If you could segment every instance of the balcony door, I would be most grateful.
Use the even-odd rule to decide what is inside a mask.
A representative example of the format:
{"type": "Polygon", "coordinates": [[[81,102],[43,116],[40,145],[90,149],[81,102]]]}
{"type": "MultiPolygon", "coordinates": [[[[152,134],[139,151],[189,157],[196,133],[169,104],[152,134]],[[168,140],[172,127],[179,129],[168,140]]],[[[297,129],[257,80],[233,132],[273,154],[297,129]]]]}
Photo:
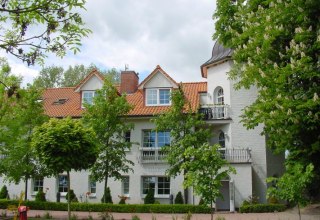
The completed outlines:
{"type": "Polygon", "coordinates": [[[225,114],[224,113],[224,92],[222,87],[217,87],[215,90],[214,94],[215,100],[216,114],[216,118],[224,118],[225,114]]]}

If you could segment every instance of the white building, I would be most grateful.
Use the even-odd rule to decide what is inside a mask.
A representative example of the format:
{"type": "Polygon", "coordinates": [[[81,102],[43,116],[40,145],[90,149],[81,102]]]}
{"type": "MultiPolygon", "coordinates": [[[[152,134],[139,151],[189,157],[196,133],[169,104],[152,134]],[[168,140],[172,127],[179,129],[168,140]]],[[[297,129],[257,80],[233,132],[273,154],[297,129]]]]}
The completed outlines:
{"type": "MultiPolygon", "coordinates": [[[[266,180],[267,176],[282,175],[284,156],[274,156],[266,147],[265,136],[261,136],[262,125],[253,130],[247,130],[240,122],[241,110],[255,100],[257,93],[256,87],[249,90],[233,90],[234,82],[229,80],[227,74],[232,65],[230,57],[232,51],[215,44],[212,54],[212,58],[201,66],[201,74],[208,82],[199,82],[183,83],[184,92],[192,105],[194,111],[200,111],[205,114],[207,125],[213,127],[214,133],[210,143],[220,143],[223,147],[224,156],[235,168],[238,174],[232,175],[224,181],[222,191],[225,200],[217,200],[217,209],[233,210],[233,204],[237,207],[241,206],[242,201],[250,196],[255,195],[259,197],[261,202],[266,202],[266,191],[267,187],[266,180]]],[[[147,190],[150,186],[155,188],[155,198],[162,203],[169,203],[170,194],[175,196],[179,191],[183,192],[182,183],[183,179],[181,175],[174,179],[165,176],[165,172],[168,167],[160,150],[163,145],[170,143],[170,132],[154,132],[155,125],[150,120],[158,114],[164,112],[170,108],[171,102],[169,97],[171,90],[177,88],[178,84],[158,65],[149,76],[139,84],[138,75],[133,71],[125,71],[121,73],[121,82],[118,88],[120,93],[127,93],[127,101],[135,106],[129,115],[129,120],[135,124],[134,130],[127,134],[131,141],[139,144],[133,146],[131,150],[127,152],[127,157],[134,162],[133,173],[124,174],[125,179],[121,182],[110,180],[108,185],[110,186],[113,200],[116,204],[120,200],[119,196],[124,195],[128,197],[127,203],[143,203],[143,199],[147,190]]],[[[52,117],[62,118],[68,116],[79,119],[83,110],[81,103],[85,100],[90,103],[94,95],[94,91],[102,87],[103,83],[103,76],[96,71],[92,71],[77,87],[47,89],[43,95],[46,114],[52,117]]],[[[103,192],[103,183],[97,183],[90,180],[88,171],[71,173],[71,187],[81,202],[100,202],[103,192]]],[[[67,181],[66,174],[62,174],[54,178],[44,178],[30,180],[28,194],[28,199],[33,200],[37,191],[42,188],[48,200],[55,201],[57,192],[61,193],[64,202],[67,189],[67,181]]],[[[24,183],[16,185],[6,183],[11,197],[19,194],[24,188],[24,183]]],[[[189,198],[189,203],[198,205],[198,198],[194,196],[190,189],[189,198]]],[[[4,180],[0,177],[0,182],[4,180]]]]}

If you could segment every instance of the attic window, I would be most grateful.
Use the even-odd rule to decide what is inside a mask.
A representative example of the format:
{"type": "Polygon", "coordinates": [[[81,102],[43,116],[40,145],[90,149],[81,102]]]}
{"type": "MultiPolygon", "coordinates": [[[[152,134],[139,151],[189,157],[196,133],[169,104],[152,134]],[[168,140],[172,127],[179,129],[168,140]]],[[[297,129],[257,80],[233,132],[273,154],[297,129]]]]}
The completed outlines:
{"type": "Polygon", "coordinates": [[[53,102],[53,105],[61,105],[66,103],[68,99],[66,98],[60,98],[62,99],[58,99],[53,102]]]}

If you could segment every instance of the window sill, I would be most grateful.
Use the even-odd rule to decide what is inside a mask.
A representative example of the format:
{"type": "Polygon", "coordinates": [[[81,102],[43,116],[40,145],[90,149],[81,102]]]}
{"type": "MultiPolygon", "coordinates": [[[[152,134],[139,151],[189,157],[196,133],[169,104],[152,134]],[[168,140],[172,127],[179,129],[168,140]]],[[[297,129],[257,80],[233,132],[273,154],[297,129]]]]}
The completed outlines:
{"type": "Polygon", "coordinates": [[[60,196],[62,197],[66,197],[67,193],[68,192],[60,192],[60,196]]]}
{"type": "MultiPolygon", "coordinates": [[[[169,199],[170,195],[168,194],[169,195],[165,194],[167,195],[154,195],[154,198],[158,198],[158,199],[162,198],[165,199],[169,199]]],[[[143,200],[146,196],[146,194],[143,194],[142,196],[143,200]]]]}

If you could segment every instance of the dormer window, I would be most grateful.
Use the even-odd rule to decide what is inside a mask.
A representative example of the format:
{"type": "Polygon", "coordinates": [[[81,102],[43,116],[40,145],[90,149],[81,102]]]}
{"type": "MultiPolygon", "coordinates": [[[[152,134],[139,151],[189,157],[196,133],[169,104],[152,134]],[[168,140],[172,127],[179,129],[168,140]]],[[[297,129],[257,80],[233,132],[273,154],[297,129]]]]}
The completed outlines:
{"type": "Polygon", "coordinates": [[[84,107],[83,104],[85,103],[91,105],[93,104],[93,98],[95,94],[95,91],[82,91],[82,107],[84,107]]]}
{"type": "Polygon", "coordinates": [[[171,105],[170,95],[171,89],[166,88],[164,89],[158,89],[151,88],[153,89],[146,89],[146,106],[156,106],[167,105],[171,105]]]}

